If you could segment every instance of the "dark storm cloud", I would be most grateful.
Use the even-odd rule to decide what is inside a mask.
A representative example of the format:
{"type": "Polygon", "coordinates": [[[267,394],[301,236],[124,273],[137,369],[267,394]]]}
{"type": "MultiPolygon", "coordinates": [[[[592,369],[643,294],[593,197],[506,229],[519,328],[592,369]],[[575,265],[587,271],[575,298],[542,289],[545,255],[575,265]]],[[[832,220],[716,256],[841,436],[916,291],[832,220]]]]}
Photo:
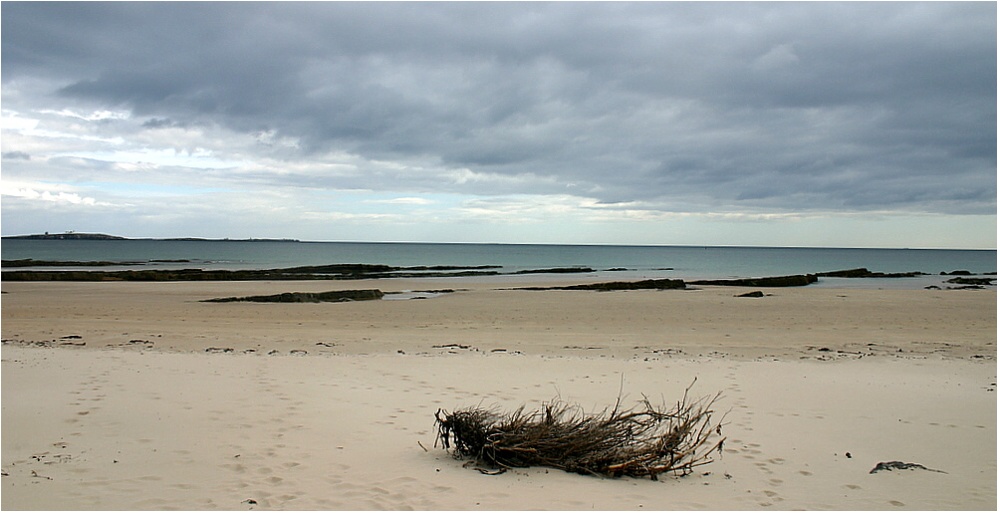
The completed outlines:
{"type": "MultiPolygon", "coordinates": [[[[266,131],[299,141],[299,160],[331,151],[351,152],[368,159],[428,163],[511,179],[501,192],[578,194],[610,203],[641,201],[664,207],[695,202],[707,210],[892,210],[990,213],[996,210],[996,3],[705,3],[402,3],[27,3],[3,4],[3,78],[5,85],[29,78],[48,81],[53,95],[132,110],[150,128],[214,123],[245,134],[266,131]]],[[[351,176],[308,175],[301,180],[314,186],[500,193],[495,182],[453,181],[417,172],[365,171],[351,176]]]]}

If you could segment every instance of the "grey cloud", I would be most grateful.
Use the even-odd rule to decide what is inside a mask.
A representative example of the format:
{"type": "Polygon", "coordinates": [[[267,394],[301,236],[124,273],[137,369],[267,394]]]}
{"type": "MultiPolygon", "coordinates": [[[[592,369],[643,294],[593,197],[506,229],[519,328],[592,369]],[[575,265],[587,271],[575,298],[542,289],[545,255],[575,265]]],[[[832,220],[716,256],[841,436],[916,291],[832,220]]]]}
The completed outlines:
{"type": "Polygon", "coordinates": [[[164,118],[151,118],[142,123],[141,127],[152,129],[164,128],[178,126],[178,124],[168,119],[164,118]]]}
{"type": "Polygon", "coordinates": [[[20,151],[10,151],[8,152],[2,152],[2,159],[7,160],[24,160],[26,161],[31,159],[30,154],[20,151]]]}
{"type": "Polygon", "coordinates": [[[714,209],[899,209],[991,213],[996,209],[996,5],[992,3],[584,3],[290,3],[6,3],[3,8],[3,84],[39,77],[51,80],[53,95],[126,107],[146,119],[145,128],[215,123],[244,134],[269,131],[301,141],[298,158],[307,160],[327,151],[347,151],[375,160],[435,162],[442,167],[527,179],[507,185],[445,182],[441,175],[367,170],[357,176],[308,176],[308,184],[339,187],[436,189],[480,194],[562,192],[594,197],[603,202],[648,201],[667,207],[700,198],[714,209]]]}

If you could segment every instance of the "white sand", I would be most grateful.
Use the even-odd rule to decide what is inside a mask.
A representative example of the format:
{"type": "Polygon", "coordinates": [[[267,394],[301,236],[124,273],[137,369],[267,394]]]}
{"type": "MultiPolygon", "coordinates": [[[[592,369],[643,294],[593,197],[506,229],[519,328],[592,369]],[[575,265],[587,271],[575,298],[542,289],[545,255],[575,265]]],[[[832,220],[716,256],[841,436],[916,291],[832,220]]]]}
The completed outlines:
{"type": "MultiPolygon", "coordinates": [[[[2,419],[2,509],[185,509],[659,510],[834,509],[840,510],[997,509],[996,294],[990,291],[874,291],[811,289],[768,290],[774,297],[735,300],[731,289],[623,293],[494,291],[477,283],[445,282],[414,284],[417,289],[466,284],[474,290],[433,299],[310,305],[202,304],[204,297],[347,288],[343,284],[231,283],[179,284],[3,284],[2,419]],[[695,395],[725,394],[716,409],[726,413],[726,450],[692,476],[659,480],[594,478],[535,467],[489,477],[463,466],[434,445],[434,412],[470,406],[535,407],[557,396],[595,411],[614,403],[621,387],[628,403],[646,394],[673,404],[696,377],[695,395]],[[878,462],[892,460],[918,463],[947,473],[913,470],[868,473],[878,462]],[[206,347],[233,347],[233,354],[205,354],[206,347]],[[49,346],[85,342],[87,346],[37,347],[44,340],[49,346]],[[470,348],[433,348],[458,343],[470,348]]],[[[381,281],[374,286],[393,291],[401,282],[381,281]]]]}

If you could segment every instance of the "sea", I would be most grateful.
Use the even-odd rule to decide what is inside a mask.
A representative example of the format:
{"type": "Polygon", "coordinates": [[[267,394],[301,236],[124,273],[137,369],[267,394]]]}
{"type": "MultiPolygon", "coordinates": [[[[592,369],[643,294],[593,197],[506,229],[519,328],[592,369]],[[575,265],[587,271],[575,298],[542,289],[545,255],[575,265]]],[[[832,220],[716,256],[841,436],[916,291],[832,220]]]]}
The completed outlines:
{"type": "MultiPolygon", "coordinates": [[[[997,267],[997,250],[816,248],[786,247],[662,246],[435,243],[311,242],[288,240],[48,240],[2,239],[0,249],[3,260],[30,259],[52,261],[106,261],[128,263],[117,266],[101,266],[101,270],[134,269],[267,269],[329,264],[383,264],[393,266],[500,266],[495,270],[505,274],[521,271],[585,266],[595,271],[583,275],[611,280],[658,278],[678,278],[686,280],[742,278],[792,275],[862,268],[885,273],[921,272],[929,275],[911,278],[823,278],[811,287],[843,287],[913,289],[934,285],[946,287],[942,273],[963,270],[976,274],[996,273],[997,267]]],[[[84,269],[79,267],[62,266],[37,269],[84,269]]]]}

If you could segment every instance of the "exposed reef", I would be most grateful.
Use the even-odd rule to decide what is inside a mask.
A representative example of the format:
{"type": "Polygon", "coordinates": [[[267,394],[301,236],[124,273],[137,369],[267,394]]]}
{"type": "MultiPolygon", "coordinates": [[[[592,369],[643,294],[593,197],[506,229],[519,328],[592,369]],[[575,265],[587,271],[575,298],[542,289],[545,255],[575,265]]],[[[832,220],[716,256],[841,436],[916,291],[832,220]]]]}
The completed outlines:
{"type": "Polygon", "coordinates": [[[588,290],[603,291],[626,290],[654,289],[658,290],[677,289],[685,289],[686,285],[683,280],[675,279],[652,279],[647,280],[628,282],[621,281],[565,286],[539,287],[534,287],[516,288],[520,290],[531,290],[535,291],[550,290],[588,290]]]}
{"type": "Polygon", "coordinates": [[[808,285],[817,282],[818,279],[816,274],[809,274],[805,275],[796,275],[773,277],[738,279],[714,280],[701,280],[689,282],[693,285],[710,285],[729,286],[752,287],[795,287],[808,285]]]}
{"type": "Polygon", "coordinates": [[[997,278],[972,278],[957,276],[946,281],[947,283],[964,285],[983,286],[993,285],[997,278]]]}
{"type": "Polygon", "coordinates": [[[587,273],[594,272],[594,269],[587,267],[565,267],[561,268],[531,269],[518,271],[514,274],[556,274],[579,273],[587,273]]]}
{"type": "MultiPolygon", "coordinates": [[[[80,270],[7,270],[2,272],[2,281],[236,281],[349,280],[399,278],[467,277],[536,274],[567,274],[596,272],[593,268],[583,267],[549,268],[502,272],[502,266],[490,265],[462,266],[393,266],[381,264],[329,264],[322,265],[256,270],[209,270],[197,268],[177,269],[80,270]]],[[[650,279],[626,282],[621,281],[564,286],[520,288],[528,290],[594,290],[599,291],[653,289],[684,289],[690,286],[729,286],[759,288],[776,287],[800,287],[816,283],[820,277],[853,278],[900,278],[924,276],[929,274],[917,271],[900,273],[875,272],[863,268],[809,274],[772,277],[685,281],[680,279],[650,279]]],[[[3,260],[4,268],[143,266],[154,263],[180,263],[191,262],[184,260],[151,260],[143,262],[83,261],[50,261],[27,259],[3,260]]],[[[981,288],[995,285],[995,272],[983,274],[994,277],[970,277],[971,273],[961,270],[941,274],[954,276],[946,282],[967,288],[981,288]]]]}
{"type": "Polygon", "coordinates": [[[272,295],[218,298],[205,300],[203,302],[225,303],[230,302],[253,302],[276,303],[312,303],[378,300],[383,298],[384,293],[376,288],[366,290],[345,290],[314,293],[304,292],[291,292],[272,295]]]}
{"type": "Polygon", "coordinates": [[[7,268],[34,267],[96,267],[119,266],[134,266],[158,263],[188,263],[192,261],[185,259],[163,259],[144,261],[62,261],[38,260],[30,259],[22,259],[6,260],[0,261],[0,266],[7,268]]]}
{"type": "Polygon", "coordinates": [[[99,267],[123,265],[139,265],[139,262],[92,261],[57,261],[26,259],[16,259],[14,260],[2,260],[0,266],[7,268],[36,267],[68,267],[72,266],[87,267],[99,267]]]}
{"type": "Polygon", "coordinates": [[[927,275],[927,273],[917,271],[897,273],[872,272],[866,268],[858,268],[856,269],[845,270],[817,273],[816,275],[820,277],[855,278],[908,278],[927,275]]]}
{"type": "Polygon", "coordinates": [[[3,271],[2,276],[3,281],[225,281],[294,280],[338,280],[392,278],[483,276],[500,274],[492,269],[499,266],[440,266],[396,267],[384,265],[358,264],[336,264],[320,266],[310,266],[261,270],[215,270],[193,269],[165,270],[86,271],[82,270],[66,271],[3,271]]]}

